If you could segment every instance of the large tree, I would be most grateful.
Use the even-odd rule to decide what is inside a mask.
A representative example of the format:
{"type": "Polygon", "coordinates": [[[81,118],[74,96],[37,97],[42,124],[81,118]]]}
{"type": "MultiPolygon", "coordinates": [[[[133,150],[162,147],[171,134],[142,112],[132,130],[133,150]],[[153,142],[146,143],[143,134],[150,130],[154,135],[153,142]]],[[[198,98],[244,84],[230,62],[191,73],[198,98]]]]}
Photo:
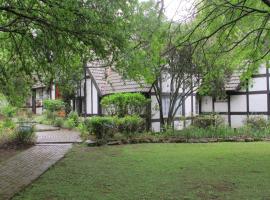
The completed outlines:
{"type": "Polygon", "coordinates": [[[248,80],[255,71],[259,68],[260,64],[268,62],[270,58],[270,0],[194,0],[194,5],[191,9],[192,17],[188,19],[186,24],[181,24],[183,34],[179,35],[176,47],[194,45],[194,59],[202,65],[209,73],[205,74],[204,81],[200,91],[206,93],[213,91],[213,87],[208,86],[216,86],[216,81],[226,77],[227,71],[239,70],[243,70],[242,80],[248,80]]]}
{"type": "Polygon", "coordinates": [[[184,101],[190,95],[197,90],[199,73],[196,66],[193,62],[192,52],[193,48],[192,46],[186,47],[187,46],[176,47],[175,43],[180,33],[181,35],[178,25],[173,22],[167,21],[164,15],[164,4],[162,0],[157,3],[154,1],[150,1],[143,3],[138,7],[137,14],[133,19],[133,36],[126,50],[120,58],[118,68],[120,70],[128,76],[138,81],[143,80],[152,85],[158,104],[158,108],[162,130],[172,126],[175,118],[181,109],[184,101]],[[166,81],[166,79],[170,79],[170,89],[168,107],[167,113],[164,113],[165,109],[163,108],[165,101],[165,97],[163,92],[164,88],[164,84],[160,84],[166,81]]]}
{"type": "Polygon", "coordinates": [[[55,81],[63,82],[62,77],[66,80],[69,80],[70,76],[75,76],[82,67],[84,62],[94,56],[105,58],[109,55],[112,56],[112,52],[118,52],[126,45],[126,41],[129,36],[130,19],[134,11],[137,0],[67,0],[63,1],[53,0],[0,0],[0,79],[1,91],[6,92],[5,90],[8,86],[8,80],[17,78],[15,76],[27,76],[31,79],[33,75],[38,76],[46,82],[55,81]]]}

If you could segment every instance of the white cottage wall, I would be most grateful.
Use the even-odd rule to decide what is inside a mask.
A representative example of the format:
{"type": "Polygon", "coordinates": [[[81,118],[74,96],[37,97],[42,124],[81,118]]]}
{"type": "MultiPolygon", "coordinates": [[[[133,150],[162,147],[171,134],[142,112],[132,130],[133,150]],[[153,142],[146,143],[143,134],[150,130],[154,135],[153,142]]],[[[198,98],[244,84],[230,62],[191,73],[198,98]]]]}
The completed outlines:
{"type": "Polygon", "coordinates": [[[254,74],[248,88],[243,87],[237,91],[231,91],[227,92],[229,101],[219,102],[215,101],[213,105],[213,101],[211,97],[207,96],[202,97],[201,100],[200,109],[202,113],[207,113],[214,112],[218,113],[234,128],[238,128],[242,126],[245,119],[249,116],[256,116],[260,115],[261,116],[266,117],[270,115],[270,103],[269,99],[270,91],[269,92],[270,84],[269,71],[266,67],[266,65],[262,65],[258,70],[258,73],[254,74]]]}

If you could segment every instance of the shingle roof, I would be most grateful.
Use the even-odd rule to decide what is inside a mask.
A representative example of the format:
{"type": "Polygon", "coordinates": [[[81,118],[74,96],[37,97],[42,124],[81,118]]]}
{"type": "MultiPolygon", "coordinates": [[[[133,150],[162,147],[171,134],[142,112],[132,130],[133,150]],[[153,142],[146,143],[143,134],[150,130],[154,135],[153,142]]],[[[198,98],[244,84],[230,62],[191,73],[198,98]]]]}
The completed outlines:
{"type": "Polygon", "coordinates": [[[96,83],[101,94],[102,95],[125,92],[149,92],[151,88],[151,86],[142,81],[138,82],[128,79],[126,79],[117,72],[110,67],[106,67],[103,62],[99,61],[93,61],[95,62],[88,63],[88,65],[87,66],[90,72],[96,83]]]}
{"type": "Polygon", "coordinates": [[[235,91],[240,89],[240,86],[241,82],[240,78],[243,72],[244,71],[237,70],[239,71],[236,71],[230,76],[228,80],[225,84],[225,90],[228,91],[235,91]]]}
{"type": "Polygon", "coordinates": [[[36,81],[32,87],[32,89],[34,89],[46,87],[47,86],[43,83],[39,81],[37,81],[37,83],[36,81]]]}

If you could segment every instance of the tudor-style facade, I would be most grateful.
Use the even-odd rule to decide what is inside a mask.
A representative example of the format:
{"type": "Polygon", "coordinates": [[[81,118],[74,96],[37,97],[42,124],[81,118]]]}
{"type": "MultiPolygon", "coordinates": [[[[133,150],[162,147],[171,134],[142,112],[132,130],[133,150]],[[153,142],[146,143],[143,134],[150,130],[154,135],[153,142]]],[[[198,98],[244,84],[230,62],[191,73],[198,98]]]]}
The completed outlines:
{"type": "Polygon", "coordinates": [[[213,98],[209,96],[205,96],[201,98],[200,103],[200,113],[209,113],[213,112],[218,114],[224,118],[225,122],[233,128],[237,128],[242,126],[245,119],[249,116],[257,116],[259,115],[264,117],[267,119],[270,115],[270,93],[269,86],[270,88],[269,77],[269,69],[263,64],[259,69],[257,73],[253,75],[250,84],[246,87],[241,87],[240,81],[240,77],[241,73],[234,73],[226,84],[225,87],[227,98],[224,100],[218,100],[213,98]]]}
{"type": "MultiPolygon", "coordinates": [[[[148,127],[154,131],[160,131],[160,120],[158,104],[157,99],[155,95],[154,89],[150,85],[143,82],[136,82],[132,80],[124,79],[121,75],[111,68],[106,66],[100,61],[96,61],[87,64],[85,68],[85,77],[80,82],[76,93],[76,97],[74,103],[74,110],[75,110],[82,115],[87,116],[101,115],[105,113],[104,112],[101,106],[100,102],[103,97],[114,93],[137,92],[141,93],[151,100],[151,104],[148,109],[149,114],[147,119],[146,119],[148,127]]],[[[186,98],[182,106],[178,109],[174,124],[174,129],[181,129],[186,126],[191,122],[182,122],[178,119],[182,116],[190,116],[195,115],[196,110],[198,114],[198,107],[196,103],[196,97],[195,93],[186,98]]],[[[169,98],[170,92],[172,88],[171,83],[169,76],[162,78],[162,85],[163,111],[165,119],[168,112],[169,102],[169,98]]],[[[179,90],[180,95],[183,91],[179,90]]]]}
{"type": "Polygon", "coordinates": [[[46,99],[56,99],[60,97],[60,94],[58,89],[53,83],[52,85],[48,87],[40,82],[36,82],[32,87],[31,96],[27,99],[25,108],[26,107],[29,111],[30,110],[35,114],[42,114],[43,110],[43,101],[46,99]]]}

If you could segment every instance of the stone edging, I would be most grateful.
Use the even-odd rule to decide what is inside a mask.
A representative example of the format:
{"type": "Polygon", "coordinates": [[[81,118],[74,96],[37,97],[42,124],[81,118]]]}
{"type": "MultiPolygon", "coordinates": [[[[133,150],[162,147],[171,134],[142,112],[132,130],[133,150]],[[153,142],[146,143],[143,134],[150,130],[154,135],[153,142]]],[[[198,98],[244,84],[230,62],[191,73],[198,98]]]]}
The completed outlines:
{"type": "MultiPolygon", "coordinates": [[[[228,142],[249,142],[266,141],[270,141],[270,138],[253,138],[249,137],[243,138],[239,137],[219,138],[201,138],[197,139],[193,138],[188,139],[184,138],[176,138],[172,137],[170,138],[137,138],[129,139],[115,140],[111,140],[107,142],[107,145],[115,145],[130,144],[149,143],[209,143],[228,142]]],[[[97,142],[98,141],[88,141],[86,142],[88,146],[99,146],[97,142]]]]}

